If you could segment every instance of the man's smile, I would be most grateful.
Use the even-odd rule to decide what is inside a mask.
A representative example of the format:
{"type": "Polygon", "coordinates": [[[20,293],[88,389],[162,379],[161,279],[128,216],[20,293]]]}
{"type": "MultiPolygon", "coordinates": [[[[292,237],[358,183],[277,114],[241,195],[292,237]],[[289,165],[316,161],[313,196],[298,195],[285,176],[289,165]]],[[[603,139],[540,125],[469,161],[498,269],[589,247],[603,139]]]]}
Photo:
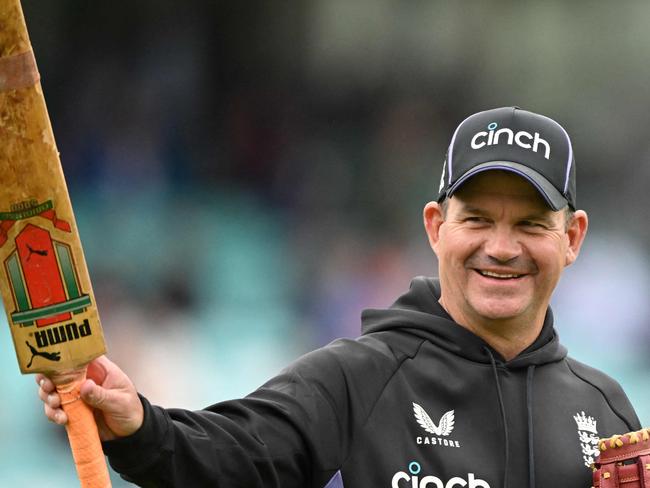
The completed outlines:
{"type": "Polygon", "coordinates": [[[516,279],[525,275],[523,274],[518,274],[498,272],[476,269],[476,271],[483,276],[493,278],[504,280],[507,279],[516,279]]]}

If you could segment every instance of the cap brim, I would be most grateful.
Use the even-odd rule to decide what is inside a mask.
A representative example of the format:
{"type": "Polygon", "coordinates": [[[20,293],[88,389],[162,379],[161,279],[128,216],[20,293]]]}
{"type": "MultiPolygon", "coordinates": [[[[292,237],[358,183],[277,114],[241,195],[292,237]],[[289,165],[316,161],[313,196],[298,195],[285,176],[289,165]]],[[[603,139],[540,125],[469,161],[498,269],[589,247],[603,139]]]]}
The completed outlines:
{"type": "Polygon", "coordinates": [[[565,207],[568,203],[567,199],[542,175],[527,166],[517,163],[505,161],[492,161],[479,164],[463,175],[447,189],[447,196],[449,197],[465,182],[474,175],[490,170],[502,170],[512,172],[521,176],[530,182],[539,192],[547,203],[553,210],[558,211],[565,207]]]}

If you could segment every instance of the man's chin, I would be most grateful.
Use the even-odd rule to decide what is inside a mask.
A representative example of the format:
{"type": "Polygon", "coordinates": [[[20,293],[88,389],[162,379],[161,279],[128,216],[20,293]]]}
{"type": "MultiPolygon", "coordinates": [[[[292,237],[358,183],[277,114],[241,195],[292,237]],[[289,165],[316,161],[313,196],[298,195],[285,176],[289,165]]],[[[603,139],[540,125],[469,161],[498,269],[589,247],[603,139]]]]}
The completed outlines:
{"type": "Polygon", "coordinates": [[[505,301],[503,299],[499,300],[491,301],[476,304],[473,306],[475,313],[486,320],[503,321],[511,320],[523,316],[527,307],[519,301],[505,301]]]}

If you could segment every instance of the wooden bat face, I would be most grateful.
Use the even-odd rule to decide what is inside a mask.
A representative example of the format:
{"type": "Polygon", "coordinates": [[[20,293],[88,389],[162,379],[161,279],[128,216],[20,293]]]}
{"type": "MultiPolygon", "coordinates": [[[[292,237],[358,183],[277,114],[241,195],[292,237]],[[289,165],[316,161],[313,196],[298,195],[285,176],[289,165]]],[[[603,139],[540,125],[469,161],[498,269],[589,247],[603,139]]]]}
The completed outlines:
{"type": "MultiPolygon", "coordinates": [[[[21,371],[25,373],[63,371],[77,368],[104,352],[104,342],[83,256],[71,213],[67,216],[67,220],[60,217],[64,212],[55,207],[51,199],[39,204],[35,198],[29,203],[22,202],[9,205],[9,211],[0,212],[0,262],[4,263],[0,271],[0,287],[21,371]]],[[[4,160],[0,160],[0,171],[4,173],[7,169],[4,160]]],[[[5,202],[6,190],[0,194],[0,202],[5,202]]]]}
{"type": "MultiPolygon", "coordinates": [[[[20,368],[23,373],[52,373],[76,369],[105,352],[104,341],[95,301],[45,103],[28,39],[5,40],[0,33],[0,290],[11,330],[20,368]]],[[[13,13],[7,6],[2,13],[10,17],[13,13]]],[[[23,15],[16,8],[16,15],[23,15]]]]}

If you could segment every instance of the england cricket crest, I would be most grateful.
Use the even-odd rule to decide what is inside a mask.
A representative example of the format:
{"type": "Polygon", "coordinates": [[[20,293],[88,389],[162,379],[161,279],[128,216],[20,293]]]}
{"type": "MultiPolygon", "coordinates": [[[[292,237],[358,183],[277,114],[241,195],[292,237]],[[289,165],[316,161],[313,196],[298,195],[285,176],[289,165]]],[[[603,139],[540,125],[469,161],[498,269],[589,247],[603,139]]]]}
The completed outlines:
{"type": "MultiPolygon", "coordinates": [[[[0,254],[8,280],[2,291],[12,297],[4,303],[13,303],[14,309],[6,311],[18,355],[20,367],[23,372],[46,372],[57,362],[56,367],[65,366],[75,347],[80,347],[80,341],[103,341],[83,256],[77,257],[74,246],[70,243],[71,223],[58,217],[51,200],[40,203],[32,200],[13,205],[9,211],[0,212],[0,254]]],[[[66,366],[72,368],[74,364],[66,366]]]]}
{"type": "Polygon", "coordinates": [[[599,446],[599,436],[597,430],[597,420],[591,416],[587,416],[584,411],[583,411],[573,416],[578,429],[578,437],[583,457],[583,462],[586,467],[591,467],[597,457],[600,453],[599,446]]]}

